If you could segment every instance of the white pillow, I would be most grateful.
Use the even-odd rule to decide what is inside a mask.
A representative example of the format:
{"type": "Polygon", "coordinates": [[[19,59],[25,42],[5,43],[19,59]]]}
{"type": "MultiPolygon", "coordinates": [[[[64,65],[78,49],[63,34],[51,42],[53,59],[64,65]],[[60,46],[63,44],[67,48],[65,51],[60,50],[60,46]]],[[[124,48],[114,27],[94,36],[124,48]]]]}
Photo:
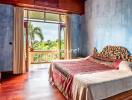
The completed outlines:
{"type": "Polygon", "coordinates": [[[132,62],[123,61],[121,62],[120,62],[119,66],[119,70],[130,71],[132,71],[132,62]]]}

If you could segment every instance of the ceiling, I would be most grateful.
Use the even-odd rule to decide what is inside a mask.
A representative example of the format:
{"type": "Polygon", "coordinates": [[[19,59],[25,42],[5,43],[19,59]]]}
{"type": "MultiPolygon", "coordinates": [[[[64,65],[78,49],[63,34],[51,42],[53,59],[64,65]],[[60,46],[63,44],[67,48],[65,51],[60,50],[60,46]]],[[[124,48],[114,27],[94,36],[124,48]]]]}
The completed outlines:
{"type": "Polygon", "coordinates": [[[84,0],[0,0],[0,3],[10,4],[18,6],[20,6],[28,8],[42,9],[46,9],[51,10],[64,12],[73,13],[83,14],[84,12],[84,0]]]}

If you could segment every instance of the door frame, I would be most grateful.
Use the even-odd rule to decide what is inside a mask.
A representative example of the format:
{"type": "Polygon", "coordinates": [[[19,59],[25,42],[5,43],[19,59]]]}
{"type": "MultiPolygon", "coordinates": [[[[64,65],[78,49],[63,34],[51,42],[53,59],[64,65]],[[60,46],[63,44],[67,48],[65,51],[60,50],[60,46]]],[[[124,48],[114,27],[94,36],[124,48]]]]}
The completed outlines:
{"type": "Polygon", "coordinates": [[[29,69],[30,61],[29,58],[29,44],[28,37],[29,39],[28,34],[28,21],[26,20],[24,20],[24,26],[26,33],[26,60],[25,58],[26,70],[28,73],[29,69]]]}
{"type": "Polygon", "coordinates": [[[62,30],[61,25],[62,25],[61,20],[62,22],[61,16],[63,15],[67,16],[66,13],[60,13],[54,12],[42,11],[30,9],[25,9],[27,12],[27,18],[23,21],[25,22],[24,25],[25,23],[26,33],[26,69],[28,72],[30,64],[31,63],[30,60],[31,59],[30,55],[29,40],[28,27],[29,21],[34,22],[50,23],[54,24],[58,24],[58,32],[59,46],[58,48],[59,52],[59,59],[61,59],[61,51],[62,53],[61,48],[61,41],[60,43],[61,39],[61,28],[62,30]],[[45,17],[44,20],[42,21],[38,21],[37,19],[35,20],[30,20],[29,17],[29,11],[34,11],[43,12],[44,14],[44,18],[45,16],[45,13],[48,13],[59,14],[59,22],[55,23],[57,22],[49,22],[45,21],[45,17]]]}

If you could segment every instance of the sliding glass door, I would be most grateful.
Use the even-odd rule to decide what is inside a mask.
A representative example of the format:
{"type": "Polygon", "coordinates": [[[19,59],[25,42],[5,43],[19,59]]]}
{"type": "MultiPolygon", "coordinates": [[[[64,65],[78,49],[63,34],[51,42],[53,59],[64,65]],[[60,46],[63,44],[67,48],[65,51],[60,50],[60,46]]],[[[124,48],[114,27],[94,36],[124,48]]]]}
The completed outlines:
{"type": "Polygon", "coordinates": [[[56,59],[64,59],[65,57],[64,49],[65,49],[64,37],[66,26],[64,22],[64,18],[66,15],[57,13],[45,12],[33,11],[29,10],[25,10],[24,14],[25,16],[25,18],[24,18],[28,23],[28,44],[30,49],[31,59],[31,63],[36,63],[49,62],[56,59]]]}

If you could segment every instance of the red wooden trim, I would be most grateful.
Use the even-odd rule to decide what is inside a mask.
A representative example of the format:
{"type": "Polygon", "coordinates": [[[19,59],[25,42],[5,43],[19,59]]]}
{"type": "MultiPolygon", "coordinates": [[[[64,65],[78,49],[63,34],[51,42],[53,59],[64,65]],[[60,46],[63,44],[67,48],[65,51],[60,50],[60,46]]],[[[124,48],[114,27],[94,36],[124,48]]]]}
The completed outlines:
{"type": "Polygon", "coordinates": [[[35,0],[0,0],[0,3],[9,4],[13,5],[18,6],[29,8],[41,9],[44,10],[44,9],[48,10],[57,11],[69,13],[73,13],[82,14],[84,13],[84,1],[80,0],[54,0],[55,1],[57,2],[55,3],[54,4],[53,0],[47,0],[46,2],[43,2],[43,0],[40,1],[40,0],[39,1],[35,0]]]}

